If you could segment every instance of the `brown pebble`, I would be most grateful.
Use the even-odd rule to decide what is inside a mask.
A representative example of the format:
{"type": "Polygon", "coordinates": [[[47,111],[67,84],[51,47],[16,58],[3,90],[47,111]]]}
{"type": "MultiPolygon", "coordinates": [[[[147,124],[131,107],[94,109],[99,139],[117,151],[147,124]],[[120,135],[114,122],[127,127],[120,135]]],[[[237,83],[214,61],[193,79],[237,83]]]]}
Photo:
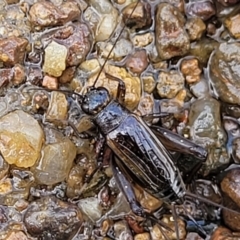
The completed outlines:
{"type": "Polygon", "coordinates": [[[29,67],[27,75],[27,81],[34,85],[40,85],[41,81],[42,83],[43,77],[42,71],[40,67],[29,67]]]}
{"type": "Polygon", "coordinates": [[[240,168],[237,168],[229,170],[224,178],[221,183],[221,190],[229,197],[240,207],[240,168]]]}
{"type": "Polygon", "coordinates": [[[125,218],[127,222],[130,227],[135,233],[139,234],[144,232],[144,230],[143,226],[140,225],[139,222],[135,221],[137,220],[135,219],[130,216],[126,216],[125,218]]]}
{"type": "Polygon", "coordinates": [[[12,36],[11,37],[5,38],[0,39],[0,61],[2,61],[3,62],[5,66],[13,66],[18,63],[22,63],[24,59],[25,51],[28,44],[28,42],[25,38],[12,36]]]}
{"type": "Polygon", "coordinates": [[[45,75],[43,79],[42,86],[43,86],[49,89],[56,90],[58,87],[58,81],[56,77],[52,77],[52,76],[45,75]]]}
{"type": "Polygon", "coordinates": [[[0,69],[0,87],[4,87],[4,86],[8,85],[8,83],[12,80],[13,76],[13,72],[12,69],[0,69]]]}
{"type": "Polygon", "coordinates": [[[225,25],[228,30],[233,37],[239,39],[240,37],[240,14],[239,14],[232,16],[226,19],[225,21],[225,25]]]}
{"type": "Polygon", "coordinates": [[[28,240],[29,238],[21,231],[14,231],[10,232],[6,238],[3,239],[7,240],[28,240]]]}
{"type": "Polygon", "coordinates": [[[197,59],[185,59],[187,60],[183,60],[181,64],[181,71],[185,77],[187,82],[189,83],[193,83],[199,81],[200,79],[200,75],[202,71],[199,67],[199,64],[197,59]]]}
{"type": "Polygon", "coordinates": [[[229,240],[233,238],[231,238],[232,236],[232,232],[228,229],[224,227],[220,226],[214,231],[214,232],[211,237],[210,240],[225,240],[229,239],[229,240]]]}
{"type": "Polygon", "coordinates": [[[14,74],[12,81],[14,85],[18,85],[22,83],[25,79],[26,75],[25,74],[25,70],[23,66],[19,64],[16,64],[13,69],[13,76],[14,74]]]}
{"type": "Polygon", "coordinates": [[[150,27],[152,23],[151,12],[151,7],[149,3],[140,2],[136,3],[138,4],[136,8],[135,9],[136,4],[135,2],[130,4],[123,10],[122,15],[123,13],[123,20],[126,26],[132,29],[139,29],[146,28],[150,27]],[[132,12],[134,8],[135,8],[134,12],[132,12]]]}
{"type": "Polygon", "coordinates": [[[148,60],[146,50],[138,50],[133,54],[129,56],[126,63],[126,67],[130,69],[131,72],[136,73],[140,73],[144,71],[147,68],[148,64],[148,60]]]}
{"type": "Polygon", "coordinates": [[[215,15],[216,11],[214,3],[210,0],[205,0],[201,1],[191,1],[187,4],[186,9],[186,14],[189,16],[196,16],[200,17],[204,21],[209,19],[210,18],[214,15],[215,15]]]}
{"type": "Polygon", "coordinates": [[[62,83],[67,83],[71,82],[71,81],[73,78],[75,73],[76,67],[70,67],[66,69],[65,69],[62,74],[59,78],[59,82],[62,83]]]}

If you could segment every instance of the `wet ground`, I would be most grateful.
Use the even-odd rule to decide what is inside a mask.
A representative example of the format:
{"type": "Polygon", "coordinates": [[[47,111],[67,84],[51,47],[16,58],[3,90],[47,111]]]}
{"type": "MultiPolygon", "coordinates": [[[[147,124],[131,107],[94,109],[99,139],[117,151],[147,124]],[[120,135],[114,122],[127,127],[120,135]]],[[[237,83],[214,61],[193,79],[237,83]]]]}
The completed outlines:
{"type": "MultiPolygon", "coordinates": [[[[104,162],[104,168],[95,173],[90,183],[84,184],[87,177],[91,175],[97,167],[98,133],[89,116],[82,111],[79,100],[97,79],[96,86],[103,86],[108,89],[112,97],[116,99],[118,83],[108,75],[122,79],[126,87],[124,107],[140,116],[154,113],[165,112],[170,116],[148,123],[159,124],[205,148],[209,152],[205,163],[186,187],[190,191],[240,213],[239,165],[240,161],[240,56],[240,1],[236,0],[223,1],[197,0],[140,1],[136,8],[136,1],[126,0],[111,1],[103,0],[37,1],[31,0],[15,1],[0,0],[0,217],[0,239],[12,240],[17,239],[102,239],[106,240],[115,239],[156,240],[165,239],[157,224],[147,222],[147,228],[137,221],[130,212],[129,205],[119,190],[108,162],[104,162]],[[86,133],[92,137],[83,138],[86,133]]],[[[177,208],[179,234],[181,239],[240,239],[240,214],[230,212],[192,199],[177,208]],[[198,222],[198,228],[186,215],[185,209],[198,222]],[[203,230],[208,235],[203,237],[203,230]]],[[[134,190],[140,204],[151,213],[162,207],[166,210],[162,219],[170,228],[175,229],[174,220],[170,210],[159,201],[142,190],[140,186],[134,185],[134,190]]],[[[184,181],[199,160],[195,156],[173,154],[184,181]]],[[[165,231],[169,239],[176,239],[175,231],[165,231]]]]}

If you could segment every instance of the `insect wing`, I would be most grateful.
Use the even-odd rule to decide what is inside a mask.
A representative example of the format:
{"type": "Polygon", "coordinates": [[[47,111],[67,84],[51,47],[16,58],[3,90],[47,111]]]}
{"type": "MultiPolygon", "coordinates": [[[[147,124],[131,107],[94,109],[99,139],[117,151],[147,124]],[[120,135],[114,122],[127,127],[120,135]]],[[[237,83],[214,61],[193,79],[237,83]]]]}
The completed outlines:
{"type": "Polygon", "coordinates": [[[170,196],[175,196],[184,191],[179,185],[179,173],[166,149],[140,117],[130,114],[118,127],[107,135],[107,144],[121,160],[122,165],[130,171],[134,177],[133,178],[147,191],[156,197],[163,199],[171,199],[170,196]]]}

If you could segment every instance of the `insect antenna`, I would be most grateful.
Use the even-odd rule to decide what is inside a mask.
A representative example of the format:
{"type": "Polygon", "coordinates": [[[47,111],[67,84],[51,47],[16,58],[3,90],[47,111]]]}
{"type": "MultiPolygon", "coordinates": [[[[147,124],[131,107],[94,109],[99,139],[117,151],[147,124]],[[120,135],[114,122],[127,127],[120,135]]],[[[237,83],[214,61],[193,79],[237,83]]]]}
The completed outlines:
{"type": "Polygon", "coordinates": [[[138,0],[136,3],[136,4],[130,14],[128,19],[127,20],[127,21],[121,29],[119,34],[116,39],[107,56],[106,59],[100,69],[100,70],[97,75],[95,79],[92,87],[96,87],[95,86],[98,80],[100,75],[104,68],[109,58],[115,47],[123,32],[124,31],[129,20],[136,9],[140,1],[141,0],[138,0]]]}
{"type": "Polygon", "coordinates": [[[207,204],[209,204],[213,206],[218,207],[227,211],[231,212],[235,214],[240,214],[240,212],[229,208],[222,205],[214,202],[210,200],[205,198],[193,193],[187,191],[185,194],[185,197],[188,197],[192,199],[196,199],[207,204]]]}

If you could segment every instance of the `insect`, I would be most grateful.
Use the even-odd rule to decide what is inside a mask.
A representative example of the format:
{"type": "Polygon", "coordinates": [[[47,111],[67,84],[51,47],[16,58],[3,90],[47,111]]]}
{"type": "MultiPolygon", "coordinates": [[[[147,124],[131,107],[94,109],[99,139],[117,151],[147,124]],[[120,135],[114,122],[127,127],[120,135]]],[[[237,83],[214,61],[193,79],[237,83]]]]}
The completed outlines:
{"type": "MultiPolygon", "coordinates": [[[[89,87],[87,92],[84,96],[79,96],[79,102],[83,112],[90,116],[93,122],[103,137],[102,148],[106,145],[112,150],[111,161],[113,172],[120,189],[124,194],[134,214],[144,218],[148,217],[154,220],[151,216],[147,216],[147,214],[137,201],[130,181],[133,180],[141,186],[145,190],[155,197],[160,199],[171,206],[173,215],[176,216],[175,204],[183,204],[185,197],[197,198],[201,201],[223,208],[222,206],[190,193],[186,188],[181,175],[170,154],[166,147],[167,144],[170,150],[178,151],[194,155],[204,162],[207,156],[207,151],[203,148],[188,140],[163,128],[155,126],[149,127],[142,117],[135,115],[124,107],[125,87],[124,82],[120,79],[106,74],[106,76],[118,82],[117,99],[112,99],[108,90],[102,87],[95,87],[101,71],[100,71],[92,87],[89,87]]],[[[112,48],[107,57],[108,59],[123,31],[123,27],[112,48]]],[[[158,222],[164,228],[168,228],[163,223],[158,222]]],[[[179,238],[176,224],[177,239],[179,238]]],[[[107,59],[101,68],[103,69],[107,59]]]]}

